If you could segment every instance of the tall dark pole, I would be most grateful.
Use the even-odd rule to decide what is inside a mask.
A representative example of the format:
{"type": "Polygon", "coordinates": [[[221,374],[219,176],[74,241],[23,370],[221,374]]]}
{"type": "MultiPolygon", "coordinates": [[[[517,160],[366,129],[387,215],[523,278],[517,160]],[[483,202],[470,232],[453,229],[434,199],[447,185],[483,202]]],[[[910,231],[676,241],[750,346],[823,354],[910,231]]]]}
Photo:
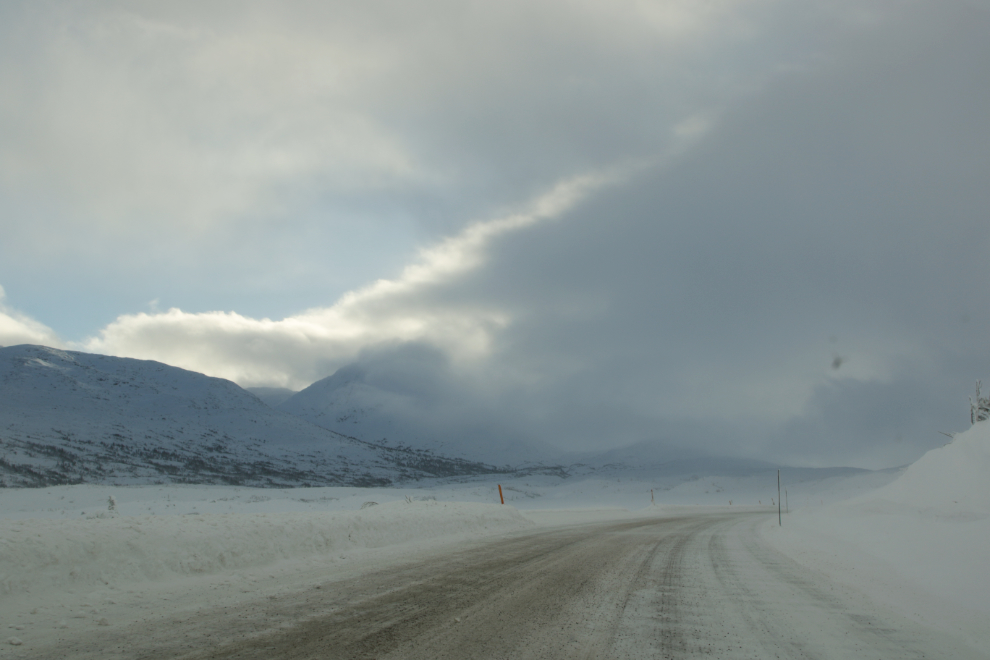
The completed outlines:
{"type": "Polygon", "coordinates": [[[778,518],[779,526],[782,526],[781,513],[780,490],[780,471],[778,468],[778,496],[777,500],[778,506],[778,518]]]}

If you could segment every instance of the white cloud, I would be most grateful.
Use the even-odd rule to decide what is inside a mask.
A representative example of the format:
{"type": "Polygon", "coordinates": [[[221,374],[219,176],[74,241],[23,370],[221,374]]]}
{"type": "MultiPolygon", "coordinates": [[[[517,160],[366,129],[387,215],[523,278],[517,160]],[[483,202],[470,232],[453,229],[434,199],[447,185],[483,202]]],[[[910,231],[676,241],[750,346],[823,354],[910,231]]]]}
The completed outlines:
{"type": "Polygon", "coordinates": [[[0,346],[9,346],[23,344],[37,344],[55,347],[61,347],[62,343],[55,333],[48,327],[21,313],[8,307],[5,303],[5,290],[0,285],[0,346]]]}
{"type": "Polygon", "coordinates": [[[512,322],[507,313],[489,304],[440,300],[430,295],[483,263],[491,243],[500,237],[558,217],[574,207],[592,191],[621,177],[621,172],[581,176],[561,182],[518,212],[469,225],[465,230],[427,250],[395,280],[384,279],[346,295],[331,307],[313,309],[282,320],[252,319],[233,312],[188,313],[174,308],[162,313],[122,315],[93,338],[75,345],[89,352],[156,360],[236,381],[243,385],[305,386],[356,357],[361,350],[388,343],[424,342],[441,348],[456,359],[469,359],[486,355],[493,331],[512,322]]]}
{"type": "Polygon", "coordinates": [[[751,80],[754,66],[747,75],[711,54],[754,37],[739,32],[773,1],[730,0],[708,3],[622,1],[613,3],[504,2],[469,5],[434,0],[411,9],[403,3],[379,0],[366,3],[247,2],[221,10],[197,3],[47,3],[26,5],[3,16],[9,26],[0,42],[0,191],[33,207],[33,223],[16,226],[25,248],[87,238],[118,243],[179,231],[194,242],[209,230],[226,231],[255,218],[280,226],[289,210],[310,198],[411,193],[453,200],[470,190],[469,215],[520,198],[563,177],[633,156],[652,156],[665,148],[671,131],[642,130],[658,122],[671,124],[718,101],[726,81],[751,80]],[[692,76],[705,76],[707,88],[700,92],[692,76]],[[563,113],[575,124],[557,124],[563,113]]]}
{"type": "Polygon", "coordinates": [[[102,323],[149,297],[186,310],[235,309],[246,316],[279,318],[310,306],[322,306],[382,274],[394,276],[419,246],[459,232],[471,218],[488,217],[582,172],[603,171],[616,162],[647,162],[702,139],[728,98],[768,77],[766,61],[793,60],[795,49],[765,48],[754,35],[772,0],[566,2],[514,0],[496,3],[408,2],[269,2],[249,0],[231,5],[193,2],[55,2],[0,6],[0,229],[0,281],[14,273],[40,281],[52,274],[68,283],[62,292],[88,313],[62,315],[57,331],[73,339],[93,334],[102,323]]]}
{"type": "Polygon", "coordinates": [[[279,206],[278,189],[320,181],[323,186],[350,190],[390,186],[423,179],[425,169],[402,144],[402,140],[366,110],[362,96],[366,80],[390,65],[377,50],[359,41],[335,42],[314,34],[288,33],[247,16],[231,22],[195,16],[160,17],[147,5],[142,16],[100,4],[54,12],[39,6],[22,25],[37,41],[13,56],[0,59],[0,85],[5,89],[0,118],[7,129],[0,132],[0,182],[12,195],[47,191],[69,220],[103,231],[114,231],[138,221],[192,230],[240,216],[271,212],[279,206]]]}

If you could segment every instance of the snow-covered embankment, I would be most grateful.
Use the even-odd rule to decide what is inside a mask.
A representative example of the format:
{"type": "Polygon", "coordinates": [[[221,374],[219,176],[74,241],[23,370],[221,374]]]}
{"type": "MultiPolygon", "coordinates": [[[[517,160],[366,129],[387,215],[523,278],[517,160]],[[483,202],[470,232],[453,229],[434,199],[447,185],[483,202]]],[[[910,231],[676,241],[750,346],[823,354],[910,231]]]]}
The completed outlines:
{"type": "Polygon", "coordinates": [[[876,600],[898,609],[917,620],[963,636],[978,646],[990,642],[985,623],[990,611],[990,422],[980,422],[945,446],[928,452],[892,483],[872,493],[832,505],[802,509],[785,518],[782,529],[774,522],[763,529],[765,539],[800,563],[828,574],[831,578],[868,592],[876,600]]]}
{"type": "Polygon", "coordinates": [[[512,507],[473,503],[444,503],[430,502],[391,502],[361,510],[318,513],[280,513],[135,516],[73,520],[0,520],[0,595],[14,595],[54,590],[115,586],[217,573],[228,570],[258,568],[281,561],[327,557],[341,552],[406,544],[447,542],[528,528],[534,524],[512,507]]]}

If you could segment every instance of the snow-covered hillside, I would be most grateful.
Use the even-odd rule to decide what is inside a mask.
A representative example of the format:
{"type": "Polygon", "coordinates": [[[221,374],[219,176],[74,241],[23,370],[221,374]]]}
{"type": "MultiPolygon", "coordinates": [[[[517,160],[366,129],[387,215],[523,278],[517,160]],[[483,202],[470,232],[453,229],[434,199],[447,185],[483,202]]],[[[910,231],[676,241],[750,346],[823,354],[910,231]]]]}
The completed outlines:
{"type": "Polygon", "coordinates": [[[404,480],[489,472],[494,469],[471,461],[449,459],[423,452],[383,447],[338,434],[287,413],[273,409],[234,383],[154,362],[65,351],[38,346],[26,345],[0,348],[0,483],[7,486],[33,486],[85,482],[129,484],[169,482],[188,483],[222,483],[263,486],[294,485],[384,485],[404,480]]]}

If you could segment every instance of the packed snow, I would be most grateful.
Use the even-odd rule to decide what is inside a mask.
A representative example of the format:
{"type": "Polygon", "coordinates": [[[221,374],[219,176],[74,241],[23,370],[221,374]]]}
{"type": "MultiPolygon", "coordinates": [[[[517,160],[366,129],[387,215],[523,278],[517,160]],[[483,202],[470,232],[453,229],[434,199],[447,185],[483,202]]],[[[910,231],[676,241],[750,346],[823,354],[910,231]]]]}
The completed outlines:
{"type": "Polygon", "coordinates": [[[248,514],[201,513],[197,515],[115,515],[106,508],[98,514],[73,520],[19,519],[1,521],[4,553],[0,554],[0,593],[10,595],[78,588],[118,587],[125,584],[264,567],[279,561],[346,553],[359,549],[386,547],[412,541],[518,530],[532,524],[513,507],[467,503],[409,502],[402,501],[370,506],[353,511],[292,513],[283,511],[248,514]]]}
{"type": "MultiPolygon", "coordinates": [[[[533,527],[534,523],[513,507],[494,504],[456,503],[407,499],[371,505],[373,492],[331,494],[298,489],[295,499],[273,499],[257,489],[215,488],[110,488],[72,486],[41,490],[0,490],[5,518],[0,521],[0,624],[16,635],[11,638],[29,647],[54,629],[118,625],[170,608],[193,608],[231,604],[319,584],[329,575],[344,575],[436,553],[452,544],[533,527]]],[[[0,647],[0,658],[9,647],[0,647]]]]}

